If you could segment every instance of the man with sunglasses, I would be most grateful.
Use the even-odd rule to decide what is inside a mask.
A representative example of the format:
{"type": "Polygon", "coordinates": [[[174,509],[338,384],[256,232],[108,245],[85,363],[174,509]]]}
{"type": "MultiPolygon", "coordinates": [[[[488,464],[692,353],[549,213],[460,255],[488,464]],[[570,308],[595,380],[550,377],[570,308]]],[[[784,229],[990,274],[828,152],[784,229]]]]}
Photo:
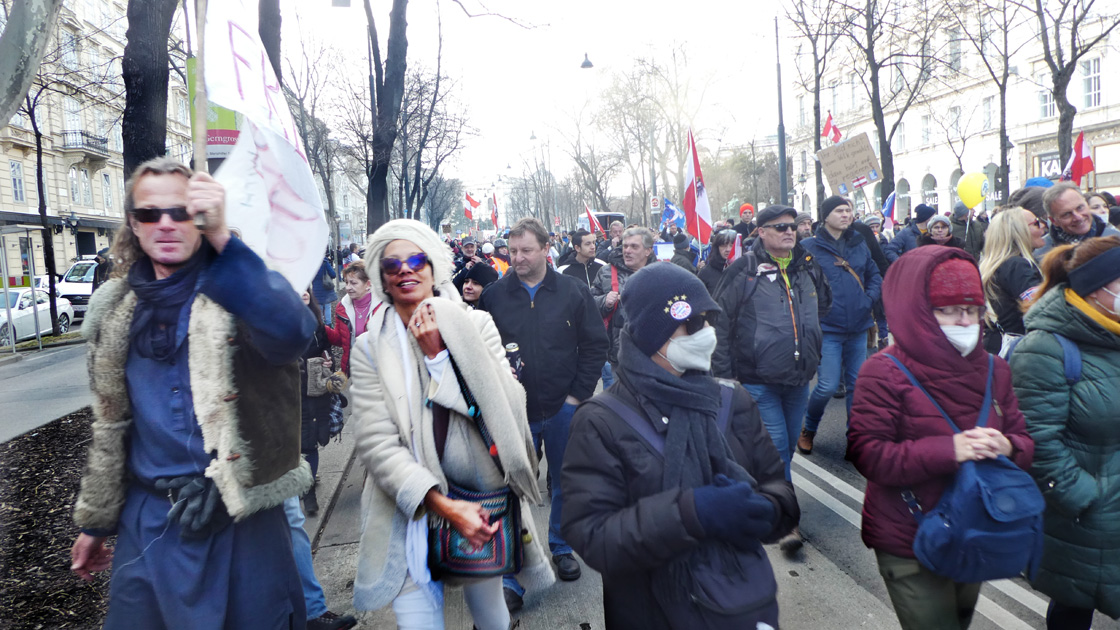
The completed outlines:
{"type": "MultiPolygon", "coordinates": [[[[742,257],[733,262],[724,272],[714,296],[723,313],[714,320],[718,342],[712,360],[713,374],[718,377],[737,379],[756,401],[763,422],[783,461],[786,480],[791,480],[791,464],[796,440],[808,401],[808,385],[816,372],[820,357],[822,338],[820,319],[828,310],[832,300],[829,285],[815,259],[796,241],[796,209],[772,204],[758,213],[758,236],[742,257]]],[[[795,552],[803,543],[796,529],[781,540],[781,548],[788,553],[795,552]]]]}
{"type": "Polygon", "coordinates": [[[115,273],[92,298],[85,324],[95,414],[88,463],[73,512],[81,532],[71,551],[72,569],[83,579],[112,565],[109,608],[104,628],[163,627],[202,628],[303,628],[307,612],[282,501],[303,494],[312,484],[310,469],[300,456],[300,387],[297,360],[313,336],[317,321],[288,282],[231,233],[225,221],[224,187],[211,178],[164,157],[140,164],[127,184],[124,205],[129,221],[114,238],[115,273]],[[104,547],[107,535],[118,536],[114,551],[104,547]],[[191,218],[205,215],[205,228],[197,228],[191,218]]]}

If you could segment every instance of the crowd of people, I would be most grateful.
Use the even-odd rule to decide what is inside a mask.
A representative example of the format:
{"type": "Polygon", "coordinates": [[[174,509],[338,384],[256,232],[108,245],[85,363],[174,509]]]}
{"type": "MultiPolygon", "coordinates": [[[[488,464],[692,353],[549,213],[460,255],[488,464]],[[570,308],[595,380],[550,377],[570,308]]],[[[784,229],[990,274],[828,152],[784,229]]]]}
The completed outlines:
{"type": "MultiPolygon", "coordinates": [[[[718,221],[707,244],[672,226],[663,233],[615,221],[605,233],[550,231],[530,217],[482,242],[476,234],[450,239],[413,220],[390,220],[360,245],[326,253],[312,284],[298,293],[226,227],[223,186],[166,158],[140,165],[126,187],[128,221],[105,256],[113,268],[92,299],[85,326],[96,420],[74,518],[81,530],[70,554],[79,577],[113,567],[106,628],[352,628],[357,620],[329,611],[313,570],[303,516],[319,510],[314,486],[319,450],[337,432],[348,403],[364,479],[353,602],[357,611],[391,607],[401,629],[442,629],[444,588],[459,586],[477,629],[510,629],[527,593],[581,578],[581,561],[601,574],[608,629],[778,628],[777,586],[764,543],[796,555],[804,544],[791,470],[795,456],[810,457],[829,400],[844,398],[848,459],[867,480],[861,525],[902,628],[968,628],[985,574],[929,562],[927,522],[968,498],[965,480],[998,469],[1035,481],[995,490],[996,531],[983,534],[983,564],[1010,566],[1050,599],[1048,629],[1089,629],[1095,611],[1120,618],[1120,232],[1102,216],[1115,200],[1065,183],[1024,187],[989,217],[958,204],[948,216],[923,203],[897,227],[876,211],[857,219],[852,200],[835,195],[822,202],[815,217],[786,206],[742,207],[737,221],[718,221]],[[536,528],[531,508],[547,495],[548,525],[536,528]],[[670,260],[657,260],[656,241],[673,244],[670,260]]],[[[940,534],[968,541],[970,524],[940,534]]]]}

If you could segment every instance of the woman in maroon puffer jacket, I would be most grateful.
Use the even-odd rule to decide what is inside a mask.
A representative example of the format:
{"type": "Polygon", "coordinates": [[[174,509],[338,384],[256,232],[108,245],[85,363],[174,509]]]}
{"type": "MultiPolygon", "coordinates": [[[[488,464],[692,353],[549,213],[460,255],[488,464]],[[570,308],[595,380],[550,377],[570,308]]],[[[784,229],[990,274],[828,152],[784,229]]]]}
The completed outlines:
{"type": "Polygon", "coordinates": [[[1034,447],[1011,387],[1011,373],[1005,360],[994,358],[993,401],[986,428],[976,428],[988,374],[988,355],[979,343],[984,297],[979,272],[973,259],[961,249],[932,245],[908,252],[890,267],[883,288],[884,307],[894,343],[884,351],[899,359],[962,430],[958,435],[918,388],[914,387],[890,358],[876,353],[864,363],[857,380],[848,435],[848,457],[867,480],[862,523],[862,539],[874,551],[902,628],[968,628],[978,595],[980,584],[959,584],[936,575],[918,563],[911,548],[918,525],[900,494],[910,488],[924,509],[933,509],[962,461],[1007,456],[1023,469],[1030,468],[1034,447]]]}

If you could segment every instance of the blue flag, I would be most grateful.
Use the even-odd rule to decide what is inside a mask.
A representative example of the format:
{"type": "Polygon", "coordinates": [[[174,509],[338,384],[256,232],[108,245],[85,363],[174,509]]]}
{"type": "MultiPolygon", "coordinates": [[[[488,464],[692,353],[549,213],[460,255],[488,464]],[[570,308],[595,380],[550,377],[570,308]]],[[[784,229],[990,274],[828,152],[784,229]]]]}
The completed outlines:
{"type": "Polygon", "coordinates": [[[663,197],[663,211],[659,231],[664,231],[670,224],[674,224],[683,231],[686,223],[685,214],[669,200],[663,197]]]}

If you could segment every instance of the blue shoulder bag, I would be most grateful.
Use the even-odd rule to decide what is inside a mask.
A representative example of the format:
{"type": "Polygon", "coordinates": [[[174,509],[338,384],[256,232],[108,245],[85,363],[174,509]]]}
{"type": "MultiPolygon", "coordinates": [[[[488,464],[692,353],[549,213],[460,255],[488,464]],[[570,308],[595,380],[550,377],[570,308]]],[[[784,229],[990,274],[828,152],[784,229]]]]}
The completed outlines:
{"type": "MultiPolygon", "coordinates": [[[[912,549],[920,563],[934,573],[962,584],[1015,577],[1026,570],[1032,578],[1042,557],[1044,500],[1032,478],[1002,454],[999,458],[962,462],[954,479],[933,509],[925,513],[911,490],[902,491],[902,496],[919,525],[912,549]]],[[[986,426],[992,404],[993,357],[989,354],[987,385],[976,427],[986,426]]],[[[887,354],[915,387],[922,391],[957,434],[961,431],[909,370],[895,357],[887,354]]]]}

